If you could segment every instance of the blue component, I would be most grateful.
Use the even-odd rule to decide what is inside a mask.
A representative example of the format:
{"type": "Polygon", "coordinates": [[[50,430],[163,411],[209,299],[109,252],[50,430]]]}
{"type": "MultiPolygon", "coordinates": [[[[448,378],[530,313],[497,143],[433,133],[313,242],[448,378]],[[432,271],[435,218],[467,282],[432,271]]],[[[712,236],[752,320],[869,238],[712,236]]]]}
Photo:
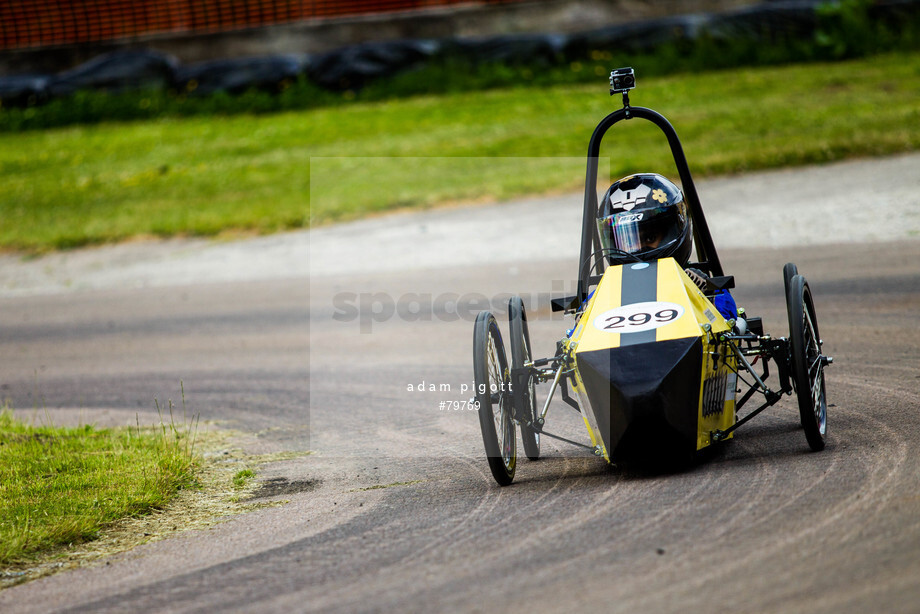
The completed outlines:
{"type": "Polygon", "coordinates": [[[733,298],[727,290],[720,290],[715,295],[712,301],[719,312],[726,320],[737,319],[738,315],[738,312],[736,304],[733,298]]]}
{"type": "MultiPolygon", "coordinates": [[[[593,289],[588,295],[579,308],[579,311],[582,311],[590,300],[593,295],[595,291],[593,289]]],[[[566,338],[570,338],[574,331],[575,327],[567,330],[566,333],[566,338]]]]}

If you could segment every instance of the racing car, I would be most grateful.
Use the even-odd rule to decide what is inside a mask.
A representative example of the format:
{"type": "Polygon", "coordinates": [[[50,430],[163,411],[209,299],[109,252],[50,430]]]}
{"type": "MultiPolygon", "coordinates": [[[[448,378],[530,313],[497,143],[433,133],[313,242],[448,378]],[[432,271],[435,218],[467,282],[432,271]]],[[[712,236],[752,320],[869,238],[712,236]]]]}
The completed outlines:
{"type": "Polygon", "coordinates": [[[609,463],[644,457],[691,458],[732,437],[738,428],[786,395],[795,394],[807,443],[814,452],[826,447],[827,411],[824,370],[834,359],[824,354],[811,289],[793,262],[783,268],[789,336],[765,335],[761,319],[739,310],[730,294],[735,278],[724,275],[678,135],[665,117],[652,109],[630,106],[629,93],[636,85],[634,69],[624,68],[610,72],[610,95],[622,94],[623,107],[606,116],[596,127],[589,141],[576,294],[552,299],[552,309],[573,316],[574,322],[557,342],[553,356],[534,359],[523,300],[517,295],[508,301],[509,357],[495,315],[489,311],[480,311],[474,323],[473,364],[476,397],[469,401],[477,410],[490,471],[499,485],[512,484],[517,467],[517,431],[528,459],[539,459],[542,436],[589,448],[609,463]],[[636,119],[647,120],[659,128],[668,141],[682,188],[651,172],[630,176],[614,183],[599,202],[596,191],[601,140],[616,123],[636,119]],[[579,443],[544,430],[551,402],[556,393],[583,418],[590,444],[579,443]],[[537,406],[536,385],[551,383],[543,406],[537,406]],[[756,394],[762,403],[739,418],[740,411],[756,394]],[[766,384],[775,365],[776,385],[766,384]]]}

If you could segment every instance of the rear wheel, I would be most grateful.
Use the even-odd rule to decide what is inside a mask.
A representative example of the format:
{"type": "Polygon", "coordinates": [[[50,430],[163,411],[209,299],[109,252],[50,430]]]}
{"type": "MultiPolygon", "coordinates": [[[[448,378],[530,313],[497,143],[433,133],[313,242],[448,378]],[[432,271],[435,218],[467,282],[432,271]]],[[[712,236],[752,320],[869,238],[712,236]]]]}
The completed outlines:
{"type": "MultiPolygon", "coordinates": [[[[526,456],[531,460],[537,460],[540,455],[540,434],[534,431],[532,427],[537,417],[535,383],[533,375],[519,372],[518,376],[512,379],[512,389],[516,415],[520,421],[523,446],[526,456]]],[[[525,364],[532,362],[532,357],[528,325],[522,299],[515,295],[509,302],[510,343],[513,370],[523,369],[525,364]]]]}
{"type": "Polygon", "coordinates": [[[827,410],[824,369],[826,363],[822,351],[817,319],[810,290],[804,277],[796,274],[791,278],[789,286],[789,301],[787,305],[790,325],[790,357],[792,378],[798,401],[801,420],[810,447],[816,451],[823,450],[826,444],[827,426],[827,410]]]}
{"type": "Polygon", "coordinates": [[[510,376],[503,344],[495,318],[489,311],[482,311],[477,318],[474,327],[474,380],[479,408],[479,416],[484,445],[492,475],[501,486],[509,485],[514,477],[516,465],[516,437],[512,415],[511,397],[508,393],[510,376]]]}

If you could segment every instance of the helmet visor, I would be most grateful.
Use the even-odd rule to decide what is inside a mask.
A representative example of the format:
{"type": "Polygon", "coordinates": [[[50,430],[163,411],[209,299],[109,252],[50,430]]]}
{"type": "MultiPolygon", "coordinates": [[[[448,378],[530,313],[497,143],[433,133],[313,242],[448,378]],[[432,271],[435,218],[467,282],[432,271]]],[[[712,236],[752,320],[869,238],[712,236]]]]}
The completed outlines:
{"type": "Polygon", "coordinates": [[[598,219],[598,227],[602,245],[606,249],[613,249],[632,254],[640,254],[654,251],[667,246],[681,238],[687,223],[687,218],[684,203],[676,205],[666,205],[634,212],[623,211],[598,219]]]}

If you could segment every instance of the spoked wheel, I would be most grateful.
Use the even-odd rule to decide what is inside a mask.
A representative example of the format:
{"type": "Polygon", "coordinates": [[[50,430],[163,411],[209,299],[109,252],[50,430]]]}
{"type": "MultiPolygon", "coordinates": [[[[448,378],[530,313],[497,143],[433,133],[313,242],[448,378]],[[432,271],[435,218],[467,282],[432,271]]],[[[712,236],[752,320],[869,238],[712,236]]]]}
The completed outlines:
{"type": "Polygon", "coordinates": [[[502,340],[496,321],[491,312],[483,311],[478,315],[474,327],[474,358],[473,363],[480,422],[486,454],[493,477],[502,486],[510,484],[514,477],[516,465],[516,436],[512,414],[512,402],[509,394],[510,374],[502,340]]]}
{"type": "MultiPolygon", "coordinates": [[[[531,460],[537,460],[540,455],[540,434],[534,431],[528,423],[534,423],[538,415],[536,403],[535,384],[533,375],[520,374],[512,380],[512,389],[516,415],[520,421],[523,446],[526,456],[531,460]]],[[[522,369],[526,363],[530,363],[532,359],[529,331],[523,301],[519,296],[514,296],[509,301],[510,344],[512,361],[512,369],[522,369]]]]}
{"type": "Polygon", "coordinates": [[[826,443],[827,425],[827,409],[824,370],[827,360],[822,354],[821,344],[816,315],[809,286],[803,276],[796,274],[790,280],[787,306],[790,328],[790,353],[792,377],[797,396],[801,419],[809,445],[815,452],[824,449],[826,443]]]}

